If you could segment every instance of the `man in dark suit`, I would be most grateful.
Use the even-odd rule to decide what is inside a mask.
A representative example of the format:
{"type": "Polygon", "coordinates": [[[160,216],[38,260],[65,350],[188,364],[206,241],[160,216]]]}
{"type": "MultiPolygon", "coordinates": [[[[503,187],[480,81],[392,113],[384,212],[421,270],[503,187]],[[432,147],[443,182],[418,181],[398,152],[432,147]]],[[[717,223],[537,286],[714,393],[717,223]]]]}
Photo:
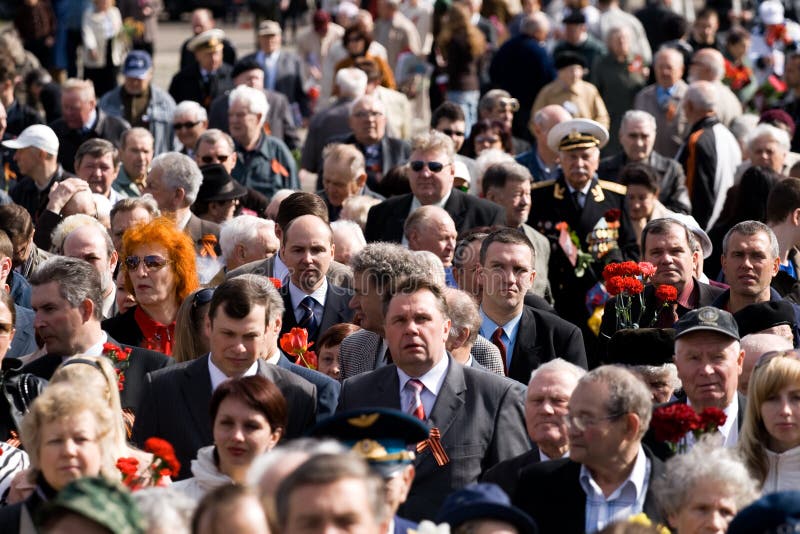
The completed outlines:
{"type": "Polygon", "coordinates": [[[143,393],[146,373],[160,369],[172,363],[170,359],[157,352],[119,344],[101,329],[103,303],[100,275],[92,265],[81,259],[58,256],[51,259],[39,266],[30,279],[36,330],[44,343],[45,355],[24,366],[23,371],[49,380],[58,366],[67,358],[78,354],[109,357],[114,365],[124,376],[120,393],[122,408],[135,411],[143,393]],[[129,358],[125,361],[115,361],[110,352],[115,350],[119,355],[130,349],[129,358]]]}
{"type": "Polygon", "coordinates": [[[281,332],[283,334],[298,326],[307,330],[309,342],[316,342],[321,334],[330,327],[338,323],[349,322],[353,314],[348,305],[352,293],[346,289],[328,283],[326,275],[334,254],[333,235],[329,225],[325,221],[314,215],[303,215],[290,222],[282,231],[281,257],[290,271],[290,282],[280,287],[285,307],[281,332]]]}
{"type": "Polygon", "coordinates": [[[168,152],[153,159],[144,193],[148,193],[153,196],[162,212],[174,213],[178,227],[191,237],[197,253],[204,256],[209,254],[209,249],[219,253],[219,225],[210,221],[201,219],[192,213],[190,208],[196,198],[203,180],[203,175],[196,163],[188,156],[174,152],[168,152]]]}
{"type": "MultiPolygon", "coordinates": [[[[693,309],[710,305],[723,293],[722,289],[705,284],[694,278],[695,267],[700,259],[695,235],[678,220],[665,218],[652,220],[647,224],[642,233],[642,259],[656,266],[656,271],[643,293],[644,307],[642,312],[638,299],[633,299],[631,309],[633,318],[642,317],[636,322],[643,327],[651,326],[663,328],[671,328],[676,320],[693,309]],[[656,286],[667,285],[677,288],[678,294],[678,301],[666,309],[655,295],[656,286]]],[[[604,346],[618,329],[615,309],[616,297],[612,297],[606,304],[601,326],[601,342],[604,346]]]]}
{"type": "Polygon", "coordinates": [[[447,494],[477,480],[481,472],[501,461],[528,451],[529,443],[524,427],[523,402],[524,388],[520,385],[491,373],[456,364],[446,352],[445,345],[451,325],[446,317],[447,307],[440,288],[425,279],[410,279],[400,284],[389,298],[384,325],[385,335],[394,364],[345,380],[340,397],[339,411],[370,407],[385,407],[403,410],[426,422],[434,430],[424,449],[415,460],[416,476],[407,500],[397,513],[414,521],[433,516],[447,494]]]}
{"type": "Polygon", "coordinates": [[[290,103],[303,118],[308,118],[311,113],[308,96],[303,87],[303,68],[299,57],[291,51],[281,49],[282,30],[280,24],[273,20],[265,20],[260,23],[258,30],[258,51],[243,58],[248,60],[254,58],[265,71],[264,85],[265,89],[276,91],[285,95],[290,103]]]}
{"type": "Polygon", "coordinates": [[[609,523],[643,512],[655,523],[662,519],[653,493],[653,481],[664,475],[664,464],[640,443],[651,419],[651,394],[643,382],[631,372],[621,367],[603,366],[592,371],[581,378],[570,399],[566,418],[570,447],[570,458],[536,463],[523,470],[512,502],[532,516],[541,531],[574,534],[599,531],[609,523]],[[616,492],[620,494],[612,506],[606,503],[606,496],[616,492]]]}
{"type": "Polygon", "coordinates": [[[171,442],[182,467],[179,478],[185,478],[191,475],[189,467],[199,448],[211,444],[213,439],[208,407],[213,390],[227,378],[258,374],[272,380],[281,391],[287,402],[289,418],[282,438],[289,439],[302,435],[315,421],[317,391],[314,385],[290,372],[266,361],[276,353],[281,321],[282,303],[279,294],[268,280],[255,276],[244,276],[223,283],[215,290],[209,309],[210,353],[197,359],[179,364],[160,372],[148,374],[133,433],[133,439],[140,447],[148,437],[156,436],[171,442]]]}
{"type": "Polygon", "coordinates": [[[527,223],[549,238],[553,247],[549,272],[556,310],[561,317],[581,327],[587,343],[596,336],[585,327],[589,314],[584,304],[587,292],[601,277],[601,272],[606,263],[626,259],[638,259],[638,246],[624,205],[626,188],[619,184],[597,179],[596,173],[599,163],[600,149],[607,143],[608,133],[602,125],[587,119],[573,119],[556,124],[548,134],[548,144],[551,150],[559,153],[561,169],[558,179],[533,183],[532,188],[532,209],[527,223]],[[609,251],[591,250],[587,236],[599,237],[593,232],[597,223],[612,209],[619,210],[620,216],[616,245],[609,251]],[[594,259],[580,277],[576,271],[576,266],[559,243],[560,223],[567,223],[569,231],[578,235],[581,250],[592,254],[594,259]]]}
{"type": "Polygon", "coordinates": [[[565,417],[569,400],[579,380],[587,371],[561,359],[556,359],[543,364],[532,373],[527,389],[525,407],[526,428],[529,436],[534,445],[531,450],[511,459],[501,462],[483,473],[480,481],[496,483],[509,495],[515,494],[521,472],[528,466],[540,462],[559,459],[568,456],[569,446],[565,417]]]}
{"type": "Polygon", "coordinates": [[[560,357],[583,368],[588,366],[581,332],[578,328],[555,315],[524,305],[524,298],[537,274],[533,269],[535,252],[530,242],[524,235],[515,229],[506,228],[490,233],[481,245],[479,274],[482,284],[481,313],[482,321],[480,333],[497,345],[504,361],[507,376],[525,384],[530,380],[531,372],[543,363],[560,357]]]}
{"type": "Polygon", "coordinates": [[[403,236],[403,229],[405,220],[411,212],[424,205],[441,205],[451,216],[459,233],[477,226],[503,225],[505,221],[504,209],[486,200],[475,197],[453,188],[454,176],[454,152],[452,139],[436,130],[415,137],[412,141],[413,150],[409,158],[411,167],[410,180],[411,193],[390,198],[370,209],[365,230],[366,242],[384,241],[401,243],[403,236]]]}
{"type": "Polygon", "coordinates": [[[208,110],[213,99],[222,94],[233,87],[231,76],[232,67],[223,62],[223,49],[224,31],[217,29],[211,29],[196,36],[188,43],[187,48],[194,53],[197,62],[182,69],[173,76],[169,89],[169,93],[177,103],[187,100],[195,101],[208,110]]]}
{"type": "MultiPolygon", "coordinates": [[[[675,325],[675,351],[674,360],[685,397],[675,401],[689,404],[698,413],[711,407],[723,410],[727,418],[724,424],[717,429],[723,440],[723,447],[736,447],[743,418],[746,400],[737,390],[745,354],[741,347],[738,326],[732,314],[716,307],[707,306],[688,312],[675,325]]],[[[674,454],[666,444],[657,441],[651,431],[644,441],[652,446],[653,452],[663,458],[668,458],[674,454]]],[[[687,447],[694,444],[693,435],[689,434],[685,439],[687,447]]]]}

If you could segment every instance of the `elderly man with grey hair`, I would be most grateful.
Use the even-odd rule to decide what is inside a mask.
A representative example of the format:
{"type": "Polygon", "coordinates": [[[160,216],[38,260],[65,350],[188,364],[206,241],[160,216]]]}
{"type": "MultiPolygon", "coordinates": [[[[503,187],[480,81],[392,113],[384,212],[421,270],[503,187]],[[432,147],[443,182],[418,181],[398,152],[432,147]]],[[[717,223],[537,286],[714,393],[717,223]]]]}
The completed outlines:
{"type": "Polygon", "coordinates": [[[384,197],[371,191],[366,184],[368,178],[364,156],[358,148],[354,145],[342,143],[330,143],[323,151],[323,189],[316,194],[324,200],[328,210],[329,220],[333,222],[340,218],[344,202],[351,197],[364,195],[384,201],[384,197]]]}
{"type": "Polygon", "coordinates": [[[452,139],[439,131],[430,131],[416,136],[412,140],[412,152],[410,158],[410,183],[411,193],[390,198],[375,206],[370,210],[367,221],[365,235],[368,242],[382,241],[395,242],[403,242],[403,229],[406,218],[420,207],[428,205],[438,205],[448,212],[454,221],[457,233],[479,226],[503,225],[505,221],[504,210],[495,204],[453,188],[454,176],[454,149],[452,139]]]}
{"type": "Polygon", "coordinates": [[[193,158],[196,143],[198,138],[208,127],[208,117],[206,109],[197,102],[190,100],[179,102],[175,108],[172,121],[175,133],[182,146],[180,152],[193,158]]]}
{"type": "Polygon", "coordinates": [[[645,512],[651,520],[658,522],[662,517],[656,503],[652,483],[664,475],[664,464],[640,443],[650,423],[652,411],[651,394],[643,382],[630,371],[618,366],[601,366],[581,377],[569,398],[565,419],[569,441],[569,457],[531,465],[522,472],[511,501],[532,516],[542,532],[596,532],[612,522],[645,512]],[[610,505],[605,496],[616,493],[621,496],[610,505]]]}
{"type": "Polygon", "coordinates": [[[117,175],[110,187],[122,198],[139,197],[145,184],[148,170],[154,156],[154,138],[150,131],[141,127],[134,127],[124,133],[121,138],[119,156],[121,164],[117,175]]]}
{"type": "Polygon", "coordinates": [[[231,271],[250,262],[270,258],[279,250],[280,242],[275,233],[275,221],[260,218],[250,215],[240,215],[220,225],[220,244],[224,263],[227,271],[231,271]]]}
{"type": "Polygon", "coordinates": [[[366,241],[359,225],[355,221],[344,219],[340,219],[331,223],[331,228],[334,237],[335,249],[334,260],[346,266],[352,257],[363,249],[366,245],[366,241]]]}
{"type": "Polygon", "coordinates": [[[156,201],[161,212],[172,214],[177,226],[190,236],[195,244],[198,254],[205,254],[208,244],[212,244],[218,254],[219,250],[219,225],[199,218],[191,212],[190,206],[194,203],[203,180],[203,175],[196,163],[188,156],[175,152],[168,152],[153,159],[144,193],[150,194],[156,201]]]}
{"type": "Polygon", "coordinates": [[[688,183],[692,184],[690,199],[692,207],[692,214],[703,229],[708,231],[718,219],[722,211],[728,189],[732,186],[736,168],[741,162],[741,152],[737,140],[717,116],[717,108],[719,101],[719,92],[713,83],[706,81],[696,81],[690,85],[683,100],[683,108],[690,127],[685,140],[675,158],[683,167],[688,183]]]}
{"type": "Polygon", "coordinates": [[[229,132],[234,141],[238,157],[231,174],[237,181],[269,198],[280,188],[299,189],[296,164],[290,150],[282,140],[265,134],[263,128],[269,110],[269,106],[264,91],[241,84],[229,93],[229,132]]]}
{"type": "Polygon", "coordinates": [[[597,170],[599,178],[611,181],[618,181],[621,170],[627,163],[643,163],[649,165],[659,176],[659,201],[666,207],[674,212],[688,214],[692,208],[687,188],[684,170],[678,162],[654,150],[657,134],[655,117],[646,111],[636,110],[629,110],[622,117],[619,130],[619,139],[623,149],[619,153],[603,158],[597,170]]]}
{"type": "Polygon", "coordinates": [[[579,380],[586,374],[586,370],[562,359],[558,358],[547,362],[532,372],[527,388],[525,407],[526,428],[533,445],[530,451],[496,465],[483,474],[480,481],[496,483],[510,495],[515,493],[521,473],[526,467],[537,463],[569,457],[569,443],[565,418],[571,395],[579,380]]]}
{"type": "Polygon", "coordinates": [[[748,133],[745,143],[748,159],[742,162],[736,170],[736,183],[740,181],[744,172],[752,166],[765,167],[779,174],[789,176],[792,165],[788,159],[791,149],[791,139],[788,131],[766,123],[760,123],[748,133]]]}
{"type": "Polygon", "coordinates": [[[560,170],[559,161],[559,153],[550,149],[547,142],[547,137],[551,129],[557,124],[571,119],[572,115],[561,105],[548,105],[537,111],[531,118],[527,126],[535,140],[534,147],[527,151],[516,156],[516,161],[526,167],[531,173],[534,182],[546,181],[557,178],[560,170]]]}
{"type": "Polygon", "coordinates": [[[725,59],[721,52],[713,48],[702,48],[693,55],[689,67],[689,82],[704,81],[712,83],[718,93],[716,111],[718,119],[728,127],[734,119],[742,114],[742,105],[738,98],[727,85],[722,83],[725,73],[725,59]]]}
{"type": "Polygon", "coordinates": [[[319,111],[312,116],[308,128],[308,133],[302,149],[300,164],[301,169],[313,173],[319,173],[323,169],[318,165],[322,160],[322,151],[331,139],[346,136],[351,133],[349,122],[350,109],[354,101],[364,95],[367,87],[367,76],[365,72],[356,68],[344,68],[337,71],[335,80],[338,91],[338,97],[327,107],[319,111]]]}
{"type": "Polygon", "coordinates": [[[421,207],[409,215],[404,224],[404,236],[408,244],[408,248],[413,251],[420,251],[424,250],[433,253],[440,260],[442,265],[448,272],[452,287],[456,285],[452,277],[452,263],[457,235],[456,229],[452,218],[444,209],[434,205],[421,207]]]}

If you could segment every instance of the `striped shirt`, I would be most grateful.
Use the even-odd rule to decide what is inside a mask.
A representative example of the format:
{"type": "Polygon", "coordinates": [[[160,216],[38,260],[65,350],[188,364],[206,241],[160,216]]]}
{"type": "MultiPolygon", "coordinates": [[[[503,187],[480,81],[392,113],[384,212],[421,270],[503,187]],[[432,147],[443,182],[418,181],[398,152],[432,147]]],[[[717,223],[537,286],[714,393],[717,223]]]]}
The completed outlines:
{"type": "Polygon", "coordinates": [[[27,453],[4,442],[0,442],[0,449],[2,453],[0,456],[0,502],[5,503],[9,492],[11,483],[16,474],[26,469],[31,465],[27,453]]]}

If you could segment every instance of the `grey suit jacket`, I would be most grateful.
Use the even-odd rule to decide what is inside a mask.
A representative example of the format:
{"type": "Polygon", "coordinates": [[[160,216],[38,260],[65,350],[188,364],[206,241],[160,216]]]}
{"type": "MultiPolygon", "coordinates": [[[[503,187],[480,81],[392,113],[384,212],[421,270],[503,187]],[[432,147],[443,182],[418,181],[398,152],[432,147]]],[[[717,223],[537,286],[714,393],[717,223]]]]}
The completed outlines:
{"type": "Polygon", "coordinates": [[[29,354],[38,350],[35,337],[34,324],[34,312],[29,308],[21,306],[15,304],[16,311],[15,332],[14,337],[5,356],[9,358],[18,358],[24,355],[29,354]]]}
{"type": "MultiPolygon", "coordinates": [[[[246,264],[226,273],[226,280],[244,274],[254,274],[269,277],[273,276],[275,260],[275,255],[265,260],[257,260],[246,264]]],[[[328,283],[348,289],[352,288],[353,273],[349,267],[336,261],[332,261],[327,274],[328,283]]]]}
{"type": "MultiPolygon", "coordinates": [[[[190,467],[191,460],[195,458],[198,449],[213,443],[212,426],[209,411],[212,389],[207,355],[147,374],[133,430],[133,442],[142,447],[146,439],[156,436],[168,441],[173,445],[177,458],[181,464],[181,471],[178,480],[191,476],[190,467]]],[[[280,367],[258,360],[258,374],[272,381],[281,391],[286,399],[289,416],[283,439],[290,439],[301,436],[315,422],[317,389],[313,384],[280,367]]]]}
{"type": "MultiPolygon", "coordinates": [[[[429,448],[418,455],[414,462],[416,475],[407,500],[398,511],[398,515],[417,521],[434,516],[447,495],[477,480],[483,471],[502,461],[521,454],[531,448],[524,421],[524,385],[484,371],[458,365],[448,356],[449,364],[445,378],[428,420],[429,426],[438,428],[441,434],[441,442],[450,462],[442,466],[437,465],[429,448]]],[[[338,411],[370,407],[401,408],[397,367],[391,365],[369,373],[345,380],[340,396],[338,411]]]]}

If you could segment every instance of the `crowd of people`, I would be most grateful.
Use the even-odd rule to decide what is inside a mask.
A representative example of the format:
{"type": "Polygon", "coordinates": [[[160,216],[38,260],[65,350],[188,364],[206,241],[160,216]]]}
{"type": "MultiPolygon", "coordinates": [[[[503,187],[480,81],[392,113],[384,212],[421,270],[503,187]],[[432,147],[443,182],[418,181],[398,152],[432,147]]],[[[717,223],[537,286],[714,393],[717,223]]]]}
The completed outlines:
{"type": "Polygon", "coordinates": [[[437,534],[793,532],[800,522],[800,28],[796,4],[779,0],[698,3],[685,0],[452,0],[324,0],[309,8],[303,2],[232,1],[228,15],[251,11],[256,50],[236,48],[205,7],[193,11],[168,88],[153,82],[163,2],[149,0],[24,0],[0,36],[0,280],[0,469],[0,531],[7,532],[437,534]]]}

